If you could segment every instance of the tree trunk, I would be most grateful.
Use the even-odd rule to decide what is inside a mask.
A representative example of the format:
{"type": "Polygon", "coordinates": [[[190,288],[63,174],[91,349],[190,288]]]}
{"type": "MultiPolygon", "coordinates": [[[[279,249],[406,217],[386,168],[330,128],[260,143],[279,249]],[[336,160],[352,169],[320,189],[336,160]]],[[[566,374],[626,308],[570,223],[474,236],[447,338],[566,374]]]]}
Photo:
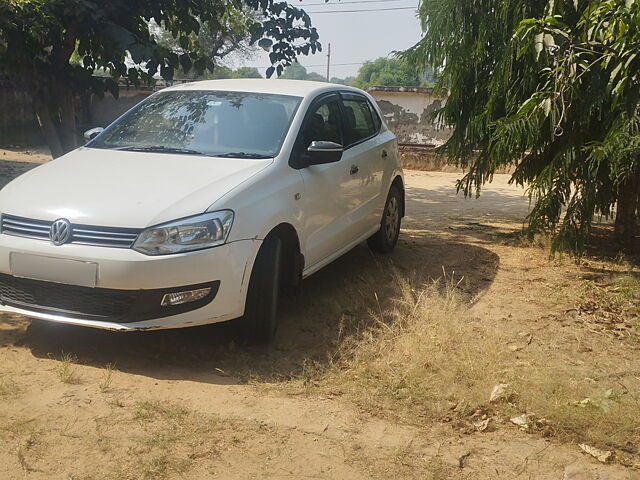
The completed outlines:
{"type": "Polygon", "coordinates": [[[619,186],[617,209],[615,223],[615,232],[616,240],[625,248],[638,248],[635,244],[635,238],[639,230],[638,226],[640,203],[640,169],[619,186]]]}
{"type": "Polygon", "coordinates": [[[34,91],[32,95],[33,106],[42,132],[51,152],[52,158],[57,158],[65,153],[64,149],[60,141],[55,123],[51,115],[51,112],[47,102],[43,97],[42,91],[34,91]]]}
{"type": "Polygon", "coordinates": [[[52,156],[56,158],[76,148],[79,144],[76,129],[76,125],[73,84],[69,75],[70,71],[69,60],[76,46],[77,24],[71,24],[66,28],[62,41],[58,44],[54,45],[48,58],[51,68],[48,75],[43,76],[41,71],[33,74],[33,105],[43,133],[51,151],[52,156]]]}
{"type": "Polygon", "coordinates": [[[59,114],[60,120],[58,128],[59,139],[65,154],[78,146],[74,101],[74,94],[66,82],[59,81],[55,83],[56,102],[59,108],[59,114]]]}

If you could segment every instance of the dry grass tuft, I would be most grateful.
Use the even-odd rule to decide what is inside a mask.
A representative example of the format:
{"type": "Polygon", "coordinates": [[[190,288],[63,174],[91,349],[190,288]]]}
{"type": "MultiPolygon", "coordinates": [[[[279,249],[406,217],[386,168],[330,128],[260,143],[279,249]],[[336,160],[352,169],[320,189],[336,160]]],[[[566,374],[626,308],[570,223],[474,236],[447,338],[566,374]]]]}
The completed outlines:
{"type": "Polygon", "coordinates": [[[144,434],[133,437],[133,446],[129,449],[140,460],[135,466],[130,466],[127,472],[128,476],[135,471],[135,478],[158,480],[180,476],[193,467],[195,460],[211,454],[219,450],[222,439],[220,432],[227,426],[219,424],[217,418],[198,414],[178,404],[164,401],[143,401],[136,404],[133,409],[131,419],[144,428],[144,434]]]}
{"type": "Polygon", "coordinates": [[[375,327],[364,332],[357,338],[348,339],[343,342],[340,360],[324,372],[324,381],[346,393],[353,394],[362,402],[375,410],[392,411],[420,410],[421,415],[440,418],[457,405],[466,412],[482,404],[495,381],[495,372],[500,369],[502,351],[493,342],[488,341],[485,329],[466,315],[466,308],[452,279],[443,287],[443,282],[435,282],[417,291],[406,281],[398,278],[401,294],[392,310],[376,315],[378,319],[375,327]]]}
{"type": "Polygon", "coordinates": [[[147,421],[160,419],[176,421],[180,421],[189,415],[189,410],[180,405],[168,402],[156,401],[145,401],[141,402],[138,402],[134,411],[134,420],[147,421]]]}
{"type": "Polygon", "coordinates": [[[100,392],[105,393],[110,390],[113,378],[113,374],[115,370],[115,365],[110,363],[106,365],[104,370],[102,374],[102,379],[99,385],[100,392]]]}
{"type": "Polygon", "coordinates": [[[619,337],[633,337],[640,340],[640,276],[627,273],[614,275],[604,280],[585,280],[579,295],[577,309],[579,313],[579,318],[584,322],[589,324],[592,329],[611,333],[619,337]]]}
{"type": "Polygon", "coordinates": [[[0,376],[0,397],[6,397],[16,395],[20,392],[20,388],[16,382],[12,378],[5,376],[0,376]]]}
{"type": "Polygon", "coordinates": [[[57,374],[59,379],[64,383],[74,385],[80,384],[81,380],[79,376],[73,367],[73,363],[77,362],[77,358],[73,355],[68,353],[63,352],[61,357],[59,366],[57,370],[57,374]]]}
{"type": "Polygon", "coordinates": [[[522,248],[536,248],[549,252],[551,248],[553,240],[553,236],[547,232],[540,232],[532,234],[524,230],[519,230],[503,232],[499,231],[494,233],[496,237],[502,240],[503,245],[507,245],[522,248]]]}
{"type": "MultiPolygon", "coordinates": [[[[571,352],[560,355],[541,342],[535,342],[516,355],[506,347],[510,340],[506,333],[488,327],[467,313],[468,302],[460,296],[454,281],[437,282],[415,290],[407,280],[398,279],[401,294],[391,311],[374,314],[378,319],[376,326],[355,338],[345,340],[336,361],[327,366],[306,369],[307,383],[321,389],[344,394],[374,413],[415,422],[421,419],[450,421],[473,432],[481,414],[494,417],[503,423],[515,415],[529,414],[529,431],[568,440],[574,440],[612,447],[635,453],[640,436],[640,424],[636,419],[640,403],[640,377],[636,372],[608,377],[605,370],[596,380],[590,365],[580,361],[571,361],[571,352]],[[491,404],[489,398],[493,387],[500,383],[509,384],[510,395],[504,401],[491,404]]],[[[610,366],[624,371],[623,364],[610,366]]]]}

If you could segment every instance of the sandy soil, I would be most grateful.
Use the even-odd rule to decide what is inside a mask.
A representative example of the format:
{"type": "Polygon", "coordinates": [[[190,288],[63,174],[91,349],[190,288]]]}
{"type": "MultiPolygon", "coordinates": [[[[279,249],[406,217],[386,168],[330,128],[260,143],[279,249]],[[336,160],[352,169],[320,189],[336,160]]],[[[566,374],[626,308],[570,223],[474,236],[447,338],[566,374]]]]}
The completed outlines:
{"type": "MultiPolygon", "coordinates": [[[[0,315],[0,443],[0,478],[66,479],[269,478],[386,479],[390,478],[547,479],[583,480],[640,478],[637,470],[601,464],[573,446],[526,433],[506,423],[493,431],[468,435],[447,424],[400,424],[362,410],[337,395],[295,395],[287,393],[286,382],[300,374],[308,360],[326,362],[336,350],[345,316],[360,324],[376,306],[375,292],[383,309],[394,299],[393,270],[427,281],[445,272],[465,279],[465,290],[477,299],[472,312],[489,326],[512,332],[532,331],[537,341],[563,346],[562,355],[578,354],[573,342],[582,334],[574,324],[559,325],[552,319],[566,308],[566,299],[550,294],[584,267],[547,261],[544,254],[504,243],[495,233],[519,228],[529,208],[522,190],[508,185],[507,177],[499,175],[478,201],[455,195],[456,174],[407,172],[408,215],[397,251],[387,258],[375,257],[362,245],[306,281],[301,297],[284,305],[278,339],[269,349],[243,344],[231,324],[174,331],[121,334],[37,323],[18,316],[0,315]]],[[[620,349],[618,362],[631,361],[638,349],[620,349]]]]}
{"type": "Polygon", "coordinates": [[[28,162],[43,163],[50,160],[51,156],[48,147],[44,146],[27,147],[0,148],[0,161],[28,162]]]}

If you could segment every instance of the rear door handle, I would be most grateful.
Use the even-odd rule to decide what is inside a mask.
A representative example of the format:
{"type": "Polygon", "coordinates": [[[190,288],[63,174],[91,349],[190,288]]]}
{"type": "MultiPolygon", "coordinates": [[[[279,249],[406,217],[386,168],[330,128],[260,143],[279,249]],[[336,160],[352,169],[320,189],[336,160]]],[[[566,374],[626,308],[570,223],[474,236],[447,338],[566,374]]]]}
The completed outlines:
{"type": "Polygon", "coordinates": [[[359,171],[359,167],[356,165],[352,165],[350,170],[350,174],[353,175],[358,173],[359,171]]]}
{"type": "Polygon", "coordinates": [[[387,158],[388,154],[386,150],[382,150],[382,158],[387,158]]]}

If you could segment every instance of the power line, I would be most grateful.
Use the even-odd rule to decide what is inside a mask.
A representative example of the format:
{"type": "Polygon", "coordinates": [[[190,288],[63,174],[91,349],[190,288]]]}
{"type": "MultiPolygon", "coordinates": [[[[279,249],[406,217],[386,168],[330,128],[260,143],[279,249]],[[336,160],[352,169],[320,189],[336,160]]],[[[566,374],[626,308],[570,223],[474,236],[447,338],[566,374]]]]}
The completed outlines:
{"type": "MultiPolygon", "coordinates": [[[[345,66],[362,65],[368,62],[353,62],[349,63],[331,63],[331,66],[345,66]]],[[[302,66],[306,68],[321,67],[326,67],[326,64],[324,64],[304,65],[300,64],[302,66]]],[[[246,68],[250,68],[265,69],[271,67],[269,66],[249,66],[246,68]]]]}
{"type": "Polygon", "coordinates": [[[386,11],[399,10],[409,10],[407,9],[415,10],[417,9],[417,5],[416,7],[395,7],[391,8],[369,9],[345,10],[336,10],[314,11],[307,11],[308,14],[318,14],[339,13],[345,13],[368,12],[386,11]]]}
{"type": "Polygon", "coordinates": [[[355,4],[378,3],[389,3],[393,2],[404,1],[405,0],[356,0],[352,1],[325,2],[307,3],[296,3],[292,6],[300,6],[304,7],[309,6],[318,6],[323,5],[338,6],[348,4],[355,4]]]}

